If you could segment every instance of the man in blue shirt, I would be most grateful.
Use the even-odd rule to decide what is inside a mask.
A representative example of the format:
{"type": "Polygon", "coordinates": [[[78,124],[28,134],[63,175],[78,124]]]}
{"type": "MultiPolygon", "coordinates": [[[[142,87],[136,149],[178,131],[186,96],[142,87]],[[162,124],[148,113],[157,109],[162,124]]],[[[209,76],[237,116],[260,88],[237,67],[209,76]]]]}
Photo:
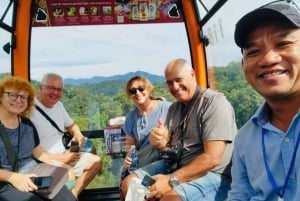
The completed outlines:
{"type": "Polygon", "coordinates": [[[236,138],[235,142],[232,171],[232,188],[229,193],[229,201],[261,200],[274,201],[282,200],[289,201],[295,201],[300,199],[300,187],[298,184],[300,180],[300,149],[298,148],[300,139],[300,48],[300,13],[299,8],[294,2],[276,1],[261,7],[247,14],[239,20],[236,26],[235,35],[235,42],[242,50],[243,57],[242,64],[245,76],[248,82],[258,93],[264,97],[265,101],[259,108],[249,121],[241,128],[236,138]]]}

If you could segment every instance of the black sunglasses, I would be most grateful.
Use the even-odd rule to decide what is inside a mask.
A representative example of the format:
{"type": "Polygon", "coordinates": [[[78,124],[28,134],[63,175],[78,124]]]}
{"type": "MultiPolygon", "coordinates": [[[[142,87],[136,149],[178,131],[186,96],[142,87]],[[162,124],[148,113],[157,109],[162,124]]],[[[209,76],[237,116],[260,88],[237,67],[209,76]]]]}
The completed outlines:
{"type": "Polygon", "coordinates": [[[145,86],[141,85],[136,88],[130,88],[128,91],[130,95],[133,95],[137,93],[137,90],[141,92],[143,92],[145,90],[145,86]]]}

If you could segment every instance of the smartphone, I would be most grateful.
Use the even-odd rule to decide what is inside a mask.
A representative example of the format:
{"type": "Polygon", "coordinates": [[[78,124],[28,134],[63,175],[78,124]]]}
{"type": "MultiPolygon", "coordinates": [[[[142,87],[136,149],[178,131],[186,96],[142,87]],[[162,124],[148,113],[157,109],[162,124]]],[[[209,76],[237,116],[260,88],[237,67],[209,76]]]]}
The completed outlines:
{"type": "Polygon", "coordinates": [[[79,152],[80,150],[80,149],[79,145],[77,141],[71,141],[70,152],[79,152]]]}
{"type": "Polygon", "coordinates": [[[38,186],[38,189],[45,189],[50,187],[52,182],[52,176],[44,176],[42,177],[36,177],[32,178],[33,183],[37,186],[38,186]]]}
{"type": "Polygon", "coordinates": [[[153,185],[155,182],[155,180],[151,177],[149,175],[145,175],[141,183],[143,186],[147,187],[153,185]]]}

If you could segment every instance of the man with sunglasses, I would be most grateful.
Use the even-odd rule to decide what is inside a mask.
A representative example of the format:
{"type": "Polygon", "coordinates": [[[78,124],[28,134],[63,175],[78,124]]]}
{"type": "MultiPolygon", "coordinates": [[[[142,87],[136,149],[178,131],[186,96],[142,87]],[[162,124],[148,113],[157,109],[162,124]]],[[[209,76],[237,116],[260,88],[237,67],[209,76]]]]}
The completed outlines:
{"type": "Polygon", "coordinates": [[[70,187],[72,190],[73,194],[77,197],[99,172],[101,165],[101,161],[100,157],[94,154],[79,151],[74,152],[71,148],[68,151],[64,146],[62,140],[62,135],[61,131],[67,130],[73,137],[72,141],[77,141],[80,148],[81,148],[85,142],[85,138],[82,134],[78,125],[72,120],[61,101],[64,87],[63,79],[60,75],[53,73],[46,73],[43,77],[39,86],[39,91],[38,95],[35,99],[35,104],[55,123],[57,127],[49,121],[43,113],[35,109],[30,118],[37,129],[40,139],[41,146],[49,153],[51,153],[51,159],[60,162],[71,165],[73,167],[76,178],[76,182],[73,189],[71,184],[70,187]]]}
{"type": "Polygon", "coordinates": [[[123,189],[124,193],[131,180],[135,177],[142,179],[147,175],[152,176],[155,181],[152,185],[148,187],[151,197],[157,198],[161,201],[206,201],[210,200],[223,201],[227,198],[227,194],[230,188],[230,184],[231,178],[230,174],[231,160],[233,149],[233,143],[237,130],[234,111],[231,105],[224,95],[209,89],[201,89],[197,84],[195,73],[191,65],[184,59],[175,59],[168,64],[165,70],[165,77],[168,89],[171,94],[177,101],[170,106],[165,123],[161,120],[157,122],[156,127],[152,129],[150,136],[150,142],[153,146],[161,151],[162,160],[156,161],[136,171],[125,179],[123,189]]]}
{"type": "Polygon", "coordinates": [[[299,9],[295,3],[291,1],[277,1],[268,4],[248,13],[240,19],[236,25],[235,34],[235,42],[242,50],[243,57],[242,64],[245,77],[248,82],[265,100],[248,122],[241,128],[235,142],[235,150],[233,158],[232,175],[232,188],[229,194],[229,201],[263,200],[272,201],[284,200],[287,201],[298,201],[300,198],[300,156],[299,152],[300,130],[300,43],[300,13],[299,9]]]}

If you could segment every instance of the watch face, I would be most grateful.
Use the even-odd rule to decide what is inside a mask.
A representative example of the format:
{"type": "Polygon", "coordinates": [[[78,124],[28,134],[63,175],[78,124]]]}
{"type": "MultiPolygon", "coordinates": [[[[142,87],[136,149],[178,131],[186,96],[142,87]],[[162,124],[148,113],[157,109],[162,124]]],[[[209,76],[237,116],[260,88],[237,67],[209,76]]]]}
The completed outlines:
{"type": "Polygon", "coordinates": [[[172,181],[173,186],[175,186],[179,184],[177,180],[175,179],[170,180],[172,181]]]}
{"type": "Polygon", "coordinates": [[[171,180],[168,181],[170,182],[168,182],[171,188],[175,187],[174,186],[171,180]]]}
{"type": "Polygon", "coordinates": [[[179,183],[175,176],[174,175],[170,175],[169,185],[173,188],[178,185],[179,185],[179,183]]]}

